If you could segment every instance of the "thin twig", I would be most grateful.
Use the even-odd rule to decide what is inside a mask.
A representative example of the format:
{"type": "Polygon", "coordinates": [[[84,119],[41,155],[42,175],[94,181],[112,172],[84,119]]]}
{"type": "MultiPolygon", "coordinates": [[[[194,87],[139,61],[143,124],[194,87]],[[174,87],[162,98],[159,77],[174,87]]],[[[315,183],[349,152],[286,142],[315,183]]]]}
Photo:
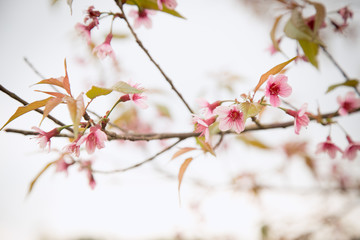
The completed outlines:
{"type": "Polygon", "coordinates": [[[115,0],[116,3],[120,9],[123,15],[122,19],[123,18],[127,24],[128,27],[135,39],[140,48],[143,50],[150,60],[156,67],[160,72],[168,83],[169,83],[172,89],[178,96],[185,105],[190,112],[190,113],[194,113],[190,106],[188,104],[183,97],[181,93],[177,90],[172,81],[165,73],[159,65],[152,57],[149,52],[144,46],[131,26],[127,18],[123,9],[123,3],[122,5],[121,1],[117,1],[115,0]]]}
{"type": "Polygon", "coordinates": [[[107,171],[101,170],[92,170],[93,173],[95,173],[109,174],[113,173],[124,172],[138,167],[153,160],[159,156],[160,155],[164,153],[172,148],[185,139],[180,139],[171,145],[167,147],[161,151],[157,153],[151,157],[143,161],[129,167],[120,169],[111,170],[107,171]]]}

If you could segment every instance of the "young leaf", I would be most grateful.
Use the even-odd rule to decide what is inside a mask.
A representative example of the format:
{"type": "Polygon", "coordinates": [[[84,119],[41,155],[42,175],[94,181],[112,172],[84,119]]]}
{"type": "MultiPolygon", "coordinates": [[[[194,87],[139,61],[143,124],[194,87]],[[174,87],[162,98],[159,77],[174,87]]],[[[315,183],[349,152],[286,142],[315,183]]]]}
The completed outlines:
{"type": "Polygon", "coordinates": [[[185,160],[181,166],[178,174],[178,190],[180,196],[180,188],[184,174],[187,168],[193,159],[192,157],[186,159],[185,160]]]}
{"type": "Polygon", "coordinates": [[[351,79],[342,83],[336,84],[329,86],[326,92],[327,93],[329,93],[330,92],[338,87],[342,86],[351,87],[357,87],[357,86],[359,83],[359,81],[355,79],[351,79]]]}
{"type": "Polygon", "coordinates": [[[121,81],[120,81],[115,84],[115,85],[111,87],[111,89],[125,94],[135,94],[142,93],[143,91],[134,87],[130,86],[128,83],[121,81]]]}
{"type": "Polygon", "coordinates": [[[70,8],[70,12],[72,16],[72,4],[73,0],[67,0],[67,4],[68,4],[70,8]]]}
{"type": "Polygon", "coordinates": [[[180,149],[175,153],[174,154],[171,159],[172,160],[181,155],[190,151],[196,150],[198,148],[189,147],[185,147],[180,149]]]}
{"type": "Polygon", "coordinates": [[[313,33],[309,26],[305,23],[303,18],[301,12],[297,10],[293,10],[291,17],[286,24],[284,28],[284,32],[286,36],[293,39],[300,40],[305,40],[312,41],[313,39],[313,33]]]}
{"type": "Polygon", "coordinates": [[[280,72],[284,67],[297,58],[298,57],[295,57],[291,59],[276,66],[271,69],[267,72],[265,73],[261,76],[259,81],[257,85],[254,90],[254,95],[259,88],[260,88],[263,83],[265,83],[270,75],[274,75],[280,72]]]}
{"type": "Polygon", "coordinates": [[[2,127],[0,130],[0,131],[8,124],[15,119],[24,114],[28,112],[39,108],[45,106],[47,102],[51,99],[53,98],[51,97],[49,97],[49,98],[33,102],[25,106],[23,106],[19,107],[16,111],[10,118],[2,127]]]}
{"type": "Polygon", "coordinates": [[[57,160],[52,162],[51,162],[46,165],[45,166],[36,176],[32,181],[30,184],[28,192],[28,194],[30,194],[34,186],[34,185],[40,176],[53,164],[57,162],[57,160]]]}
{"type": "Polygon", "coordinates": [[[264,106],[258,103],[242,102],[244,103],[240,103],[240,106],[239,106],[242,112],[244,113],[245,119],[256,116],[259,112],[260,113],[264,106]]]}
{"type": "Polygon", "coordinates": [[[306,40],[298,40],[299,43],[305,55],[309,61],[314,67],[318,68],[317,56],[318,52],[319,45],[316,43],[306,40]]]}
{"type": "Polygon", "coordinates": [[[271,147],[265,144],[265,143],[258,139],[250,135],[246,134],[242,134],[237,136],[237,139],[240,140],[246,144],[250,146],[265,150],[270,150],[271,148],[271,147]]]}
{"type": "Polygon", "coordinates": [[[272,43],[274,47],[277,51],[281,51],[279,47],[278,41],[277,40],[275,36],[276,30],[279,22],[283,15],[279,15],[281,16],[278,16],[275,20],[274,24],[271,30],[270,35],[272,42],[272,43]]]}
{"type": "Polygon", "coordinates": [[[316,36],[318,33],[318,31],[323,23],[326,16],[326,10],[323,4],[315,2],[309,1],[308,2],[308,3],[314,6],[316,10],[315,20],[314,27],[313,31],[316,36]]]}
{"type": "Polygon", "coordinates": [[[216,156],[216,155],[213,148],[209,143],[205,142],[205,138],[203,137],[196,137],[196,142],[201,148],[204,152],[204,153],[208,152],[214,156],[216,156]]]}
{"type": "Polygon", "coordinates": [[[57,97],[55,98],[51,98],[46,104],[43,112],[43,116],[41,120],[39,125],[41,125],[41,124],[43,121],[55,107],[59,105],[63,100],[63,98],[59,98],[57,97]]]}
{"type": "Polygon", "coordinates": [[[91,86],[93,87],[87,92],[86,91],[86,96],[91,99],[93,99],[99,96],[106,95],[107,95],[113,91],[112,89],[103,88],[95,86],[91,86]]]}
{"type": "Polygon", "coordinates": [[[68,109],[73,123],[74,135],[75,140],[77,137],[79,126],[81,119],[85,112],[85,107],[83,99],[83,93],[82,93],[75,99],[69,96],[64,97],[68,107],[68,109]]]}
{"type": "Polygon", "coordinates": [[[125,4],[136,5],[140,8],[146,9],[150,9],[164,12],[180,18],[184,18],[183,16],[176,11],[174,10],[169,9],[165,6],[163,6],[163,10],[159,10],[157,3],[157,0],[127,0],[125,4]]]}

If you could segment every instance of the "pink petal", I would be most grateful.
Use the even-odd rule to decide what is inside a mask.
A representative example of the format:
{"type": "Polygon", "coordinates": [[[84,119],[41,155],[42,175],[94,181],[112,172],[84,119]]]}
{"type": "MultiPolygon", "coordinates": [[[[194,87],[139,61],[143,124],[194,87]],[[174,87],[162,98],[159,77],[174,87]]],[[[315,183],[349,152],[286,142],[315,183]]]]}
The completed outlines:
{"type": "Polygon", "coordinates": [[[281,102],[278,96],[274,95],[270,95],[270,104],[275,107],[281,106],[280,105],[281,102]]]}

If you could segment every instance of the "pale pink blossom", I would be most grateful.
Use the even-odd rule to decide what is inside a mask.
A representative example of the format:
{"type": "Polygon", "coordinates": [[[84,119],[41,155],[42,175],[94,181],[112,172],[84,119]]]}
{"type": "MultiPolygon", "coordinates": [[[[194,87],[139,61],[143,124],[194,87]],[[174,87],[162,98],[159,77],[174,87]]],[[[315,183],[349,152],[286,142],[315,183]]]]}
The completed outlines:
{"type": "Polygon", "coordinates": [[[48,132],[46,132],[35,126],[31,128],[36,131],[39,134],[34,138],[37,138],[40,146],[40,148],[44,149],[48,144],[49,148],[49,152],[50,151],[51,145],[51,138],[54,136],[58,135],[61,132],[57,129],[59,128],[54,128],[54,129],[48,132]]]}
{"type": "Polygon", "coordinates": [[[359,151],[360,149],[360,142],[355,142],[349,137],[351,136],[346,136],[347,140],[348,140],[349,144],[346,148],[343,155],[343,158],[346,158],[350,160],[354,160],[355,159],[357,155],[357,151],[359,151]]]}
{"type": "Polygon", "coordinates": [[[287,83],[288,78],[284,75],[280,74],[275,76],[271,75],[270,75],[267,81],[267,85],[265,91],[265,96],[270,97],[270,104],[275,107],[276,107],[280,106],[281,100],[280,102],[279,96],[286,97],[290,96],[291,92],[292,94],[292,89],[287,83]]]}
{"type": "Polygon", "coordinates": [[[317,146],[316,154],[324,152],[325,153],[327,153],[330,157],[330,158],[334,159],[336,156],[336,154],[338,151],[342,153],[344,152],[337,146],[333,143],[330,136],[328,136],[325,142],[320,142],[317,146]]]}
{"type": "Polygon", "coordinates": [[[92,173],[92,161],[88,160],[89,161],[82,161],[81,164],[79,171],[80,169],[80,171],[85,170],[86,172],[89,183],[89,187],[90,185],[91,189],[94,189],[96,185],[96,183],[94,177],[92,173]]]}
{"type": "Polygon", "coordinates": [[[152,22],[150,18],[149,19],[149,15],[154,15],[155,13],[154,11],[146,9],[143,9],[138,11],[136,10],[132,10],[130,11],[129,16],[134,17],[134,28],[138,28],[142,25],[144,25],[148,29],[152,27],[152,22]]]}
{"type": "Polygon", "coordinates": [[[100,59],[104,59],[106,56],[110,56],[113,59],[115,59],[115,55],[112,47],[111,44],[110,45],[113,35],[110,33],[109,33],[106,38],[104,42],[93,49],[93,53],[96,53],[97,55],[100,59]]]}
{"type": "Polygon", "coordinates": [[[222,131],[233,130],[238,133],[242,132],[244,130],[245,126],[245,121],[243,112],[239,111],[238,105],[234,105],[230,106],[221,106],[217,107],[214,111],[215,114],[218,115],[219,125],[219,129],[222,131]]]}
{"type": "MultiPolygon", "coordinates": [[[[128,94],[128,98],[134,102],[137,106],[143,109],[149,108],[146,102],[147,98],[147,96],[146,96],[141,93],[137,93],[133,94],[128,94]]],[[[140,88],[140,84],[135,84],[131,82],[128,82],[128,84],[132,87],[142,91],[144,90],[141,86],[140,88]]],[[[124,99],[126,99],[126,95],[125,94],[124,99]]]]}
{"type": "Polygon", "coordinates": [[[300,109],[301,110],[296,111],[288,109],[286,112],[290,115],[294,117],[294,123],[295,133],[298,134],[300,133],[301,127],[305,127],[309,124],[310,120],[306,111],[307,109],[307,105],[305,102],[300,109]]]}
{"type": "Polygon", "coordinates": [[[62,154],[60,158],[56,161],[56,172],[66,172],[64,173],[68,174],[68,170],[69,166],[73,165],[75,162],[73,160],[69,161],[66,161],[66,153],[64,154],[62,154]]]}
{"type": "Polygon", "coordinates": [[[71,153],[75,154],[76,157],[79,157],[80,155],[80,145],[78,145],[78,141],[80,138],[81,137],[79,133],[78,139],[74,141],[64,147],[63,150],[67,153],[71,153]]]}
{"type": "Polygon", "coordinates": [[[200,118],[199,116],[195,115],[193,115],[193,119],[192,120],[195,125],[195,132],[197,133],[201,133],[198,137],[205,136],[205,142],[209,142],[210,138],[210,134],[209,129],[210,125],[211,125],[216,121],[216,117],[214,116],[207,119],[200,118]]]}
{"type": "Polygon", "coordinates": [[[338,10],[337,13],[339,13],[343,19],[344,21],[344,23],[346,23],[348,19],[353,17],[353,13],[347,6],[345,7],[344,7],[338,10]]]}
{"type": "Polygon", "coordinates": [[[167,8],[172,10],[176,8],[177,4],[177,1],[175,0],[157,0],[158,7],[161,11],[163,8],[163,3],[167,8]]]}
{"type": "Polygon", "coordinates": [[[76,144],[80,146],[83,142],[86,142],[86,147],[85,145],[86,151],[90,154],[91,154],[95,151],[95,147],[96,148],[100,149],[105,147],[105,141],[107,140],[107,136],[101,129],[100,125],[96,125],[90,128],[90,133],[81,137],[80,138],[76,144]]]}
{"type": "Polygon", "coordinates": [[[205,117],[210,117],[214,115],[214,111],[216,107],[220,106],[221,102],[222,101],[216,101],[210,104],[210,103],[203,99],[202,99],[198,100],[198,101],[201,108],[200,111],[200,113],[204,114],[205,117]]]}
{"type": "Polygon", "coordinates": [[[93,20],[89,25],[85,25],[78,23],[75,25],[75,29],[82,35],[90,46],[91,43],[91,31],[96,25],[96,24],[93,20]]]}
{"type": "Polygon", "coordinates": [[[337,97],[337,101],[340,106],[339,111],[338,109],[339,114],[343,116],[346,115],[353,110],[354,110],[360,107],[360,98],[357,98],[355,93],[353,92],[348,92],[345,97],[344,99],[339,96],[337,97]]]}

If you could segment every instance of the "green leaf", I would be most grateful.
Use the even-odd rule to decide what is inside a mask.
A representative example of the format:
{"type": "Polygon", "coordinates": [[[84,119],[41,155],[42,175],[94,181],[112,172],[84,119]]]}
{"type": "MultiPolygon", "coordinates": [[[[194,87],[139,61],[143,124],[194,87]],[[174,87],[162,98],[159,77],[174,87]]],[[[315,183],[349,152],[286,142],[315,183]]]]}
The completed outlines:
{"type": "Polygon", "coordinates": [[[4,124],[0,130],[0,131],[8,124],[15,119],[24,114],[28,112],[39,108],[45,106],[50,99],[52,99],[52,97],[49,97],[49,98],[33,102],[25,106],[23,106],[19,107],[16,111],[5,124],[4,124]]]}
{"type": "Polygon", "coordinates": [[[315,7],[316,11],[314,27],[314,29],[313,31],[315,35],[318,35],[318,31],[323,23],[325,19],[326,15],[326,10],[323,4],[315,2],[309,1],[307,2],[315,7]]]}
{"type": "Polygon", "coordinates": [[[313,33],[309,26],[305,23],[303,18],[301,12],[297,10],[293,10],[291,17],[286,24],[284,28],[284,33],[290,38],[298,40],[305,40],[312,41],[313,39],[313,33]]]}
{"type": "Polygon", "coordinates": [[[239,140],[240,140],[246,144],[250,146],[265,150],[269,150],[272,148],[266,144],[258,139],[254,137],[251,135],[246,134],[242,134],[235,137],[239,140]]]}
{"type": "Polygon", "coordinates": [[[112,89],[103,88],[95,86],[91,86],[93,87],[87,92],[86,91],[86,96],[91,99],[93,99],[99,96],[106,95],[107,95],[113,91],[112,89]]]}
{"type": "Polygon", "coordinates": [[[171,116],[170,111],[168,107],[162,104],[156,104],[156,108],[160,115],[161,116],[165,117],[169,119],[171,119],[171,116]]]}
{"type": "Polygon", "coordinates": [[[328,93],[337,88],[338,87],[342,86],[351,87],[357,87],[358,83],[359,85],[359,80],[355,79],[351,79],[342,83],[336,84],[329,86],[326,92],[327,93],[328,93]]]}
{"type": "Polygon", "coordinates": [[[240,103],[239,106],[241,110],[244,114],[245,118],[246,119],[250,117],[253,117],[260,113],[264,106],[259,103],[242,102],[244,103],[240,103]]]}
{"type": "Polygon", "coordinates": [[[164,12],[172,15],[177,17],[184,18],[181,14],[174,10],[169,9],[165,6],[163,6],[163,10],[158,9],[157,0],[129,0],[125,2],[127,3],[125,4],[136,5],[140,8],[145,9],[150,9],[164,12]]]}
{"type": "Polygon", "coordinates": [[[144,91],[131,86],[127,83],[122,81],[120,81],[115,84],[115,85],[111,87],[111,89],[122,93],[129,94],[136,94],[141,93],[144,91]]]}
{"type": "Polygon", "coordinates": [[[196,142],[201,148],[204,152],[204,153],[208,152],[214,156],[216,156],[216,155],[213,148],[209,143],[205,142],[205,137],[196,137],[196,142]]]}
{"type": "Polygon", "coordinates": [[[299,43],[306,57],[307,57],[311,64],[317,68],[318,68],[317,56],[318,52],[319,45],[316,43],[310,41],[304,40],[298,40],[299,43]]]}

